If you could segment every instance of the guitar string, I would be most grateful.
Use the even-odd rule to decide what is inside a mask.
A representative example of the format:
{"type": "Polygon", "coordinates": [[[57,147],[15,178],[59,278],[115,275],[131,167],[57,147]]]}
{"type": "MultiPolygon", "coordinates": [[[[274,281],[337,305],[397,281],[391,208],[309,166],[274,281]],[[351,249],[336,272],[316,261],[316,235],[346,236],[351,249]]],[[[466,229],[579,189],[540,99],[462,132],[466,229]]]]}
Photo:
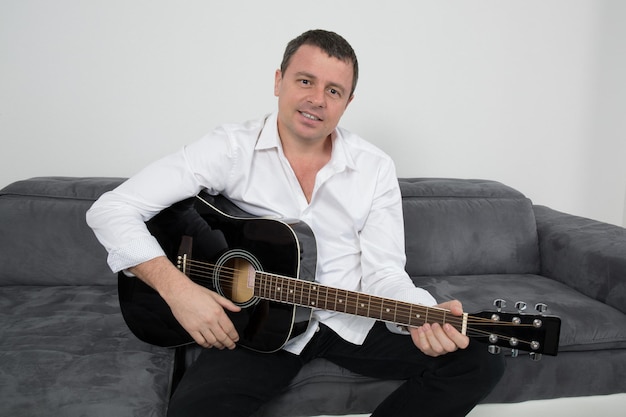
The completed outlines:
{"type": "MultiPolygon", "coordinates": [[[[412,304],[390,299],[385,299],[381,297],[371,295],[327,286],[309,281],[304,281],[299,279],[272,274],[268,274],[256,271],[258,273],[269,277],[274,276],[282,280],[290,280],[295,284],[315,286],[333,291],[346,291],[351,292],[355,295],[370,298],[370,306],[372,301],[376,302],[381,301],[376,306],[381,306],[385,302],[396,304],[406,312],[410,311],[412,304]]],[[[235,273],[242,271],[229,267],[218,267],[212,264],[198,262],[196,261],[188,261],[188,265],[195,266],[199,268],[204,268],[203,272],[207,275],[211,275],[219,268],[219,272],[227,272],[220,274],[220,282],[224,281],[228,283],[236,281],[235,273]]],[[[478,323],[497,323],[489,319],[475,316],[468,317],[478,323]]],[[[421,306],[419,307],[430,309],[434,312],[440,312],[442,318],[446,316],[449,312],[448,310],[432,307],[425,307],[421,306]]],[[[349,299],[349,294],[345,294],[348,302],[353,302],[352,306],[359,309],[358,301],[349,299]]],[[[205,278],[204,274],[196,274],[195,277],[205,278]]],[[[209,278],[203,282],[212,282],[213,280],[209,278]]],[[[462,317],[456,316],[451,317],[459,317],[459,321],[462,321],[462,317]]],[[[306,305],[308,308],[313,306],[306,305]]]]}
{"type": "MultiPolygon", "coordinates": [[[[488,324],[492,327],[511,327],[512,324],[501,322],[495,322],[491,320],[480,318],[477,320],[470,320],[472,316],[468,316],[466,334],[471,337],[481,336],[486,337],[493,335],[493,332],[479,329],[471,327],[472,323],[479,324],[488,324]]],[[[456,316],[451,316],[446,319],[446,314],[442,314],[438,318],[436,314],[428,317],[433,319],[433,321],[445,323],[449,323],[460,330],[462,326],[463,318],[456,316]]],[[[359,308],[355,302],[351,304],[348,300],[346,303],[347,307],[344,311],[337,309],[333,309],[334,311],[343,312],[347,314],[352,314],[347,310],[359,308]]],[[[259,296],[257,297],[279,302],[286,300],[281,300],[275,297],[265,296],[259,296]]],[[[294,300],[288,304],[295,305],[299,305],[305,307],[311,307],[309,304],[299,303],[294,300]]],[[[509,342],[512,338],[506,335],[494,335],[501,339],[509,342]]],[[[398,320],[385,319],[384,317],[378,317],[382,320],[399,324],[398,320]]],[[[518,340],[518,343],[526,344],[530,345],[530,341],[518,340]]],[[[199,282],[203,281],[210,282],[213,280],[207,279],[195,281],[199,282]]],[[[204,278],[204,275],[195,274],[196,277],[204,278]]],[[[521,324],[515,326],[519,327],[530,326],[521,324]]],[[[415,327],[414,323],[405,323],[408,325],[415,327]]],[[[428,319],[423,320],[424,324],[428,319]]],[[[370,318],[376,318],[374,315],[370,318]]]]}
{"type": "MultiPolygon", "coordinates": [[[[362,293],[353,292],[355,296],[364,296],[370,298],[370,306],[372,301],[376,302],[381,301],[376,307],[380,306],[384,302],[395,304],[399,307],[404,310],[405,314],[409,312],[412,305],[409,303],[383,298],[362,293]]],[[[278,278],[285,280],[291,280],[296,285],[311,285],[333,291],[346,291],[341,289],[326,286],[309,281],[304,281],[294,278],[286,277],[275,275],[278,278]]],[[[221,267],[220,272],[226,271],[226,274],[220,274],[220,282],[229,282],[236,280],[235,273],[239,272],[233,268],[227,267],[221,267]]],[[[510,326],[505,322],[499,322],[486,318],[468,315],[469,322],[480,323],[487,323],[495,325],[510,326]]],[[[195,265],[200,268],[204,268],[204,272],[208,275],[214,273],[218,269],[215,265],[193,261],[188,261],[188,265],[195,265]]],[[[434,307],[426,307],[420,306],[421,308],[432,310],[436,317],[445,318],[450,311],[434,307]]],[[[357,299],[350,299],[350,294],[345,294],[347,303],[353,303],[349,306],[358,309],[357,299]]],[[[457,316],[451,316],[449,320],[457,320],[460,324],[464,318],[457,316]]],[[[205,275],[199,274],[194,275],[200,278],[205,278],[205,275]]],[[[520,324],[515,325],[533,327],[529,324],[520,324]]],[[[270,277],[275,274],[267,274],[260,272],[259,273],[270,277]]],[[[213,282],[212,278],[207,280],[201,280],[209,283],[213,282]]],[[[315,307],[310,305],[300,304],[307,307],[315,307]]],[[[428,318],[433,318],[430,313],[428,318]]],[[[276,301],[286,301],[277,299],[276,301]]]]}
{"type": "MultiPolygon", "coordinates": [[[[219,269],[220,283],[233,284],[237,278],[234,274],[245,271],[226,266],[218,266],[213,264],[187,259],[186,265],[189,275],[193,275],[197,282],[213,283],[213,279],[207,277],[212,275],[219,269]]],[[[409,321],[413,320],[411,314],[412,304],[357,292],[348,291],[352,293],[352,297],[346,292],[344,311],[333,309],[335,311],[351,314],[348,310],[355,309],[355,314],[363,316],[365,314],[357,314],[360,307],[357,297],[362,296],[370,299],[368,304],[378,311],[382,309],[385,302],[396,305],[396,311],[401,313],[393,316],[410,317],[409,321]]],[[[486,318],[467,315],[467,332],[469,336],[491,336],[492,332],[475,328],[468,326],[481,324],[496,327],[535,327],[530,324],[518,324],[496,321],[486,318]]],[[[431,320],[437,322],[448,323],[460,330],[464,319],[460,316],[451,316],[448,310],[433,307],[417,306],[421,308],[428,310],[428,314],[418,319],[425,323],[431,320]]],[[[268,274],[260,271],[255,272],[269,278],[276,278],[282,280],[288,280],[296,286],[315,286],[336,292],[347,291],[337,288],[325,286],[314,282],[272,274],[268,274]]],[[[413,326],[413,323],[400,323],[390,318],[386,320],[382,310],[379,319],[386,321],[413,326]]],[[[325,308],[303,303],[298,303],[294,301],[289,303],[311,308],[325,308]]],[[[264,296],[254,294],[262,298],[267,298],[274,301],[289,301],[279,299],[275,296],[264,296]]],[[[494,335],[505,340],[510,340],[513,338],[506,335],[494,335]]],[[[265,289],[263,293],[276,292],[271,289],[265,289]]],[[[518,340],[519,343],[531,344],[529,341],[518,340]]],[[[361,304],[361,308],[365,308],[365,304],[361,304]]],[[[299,289],[304,292],[304,287],[299,289]]]]}

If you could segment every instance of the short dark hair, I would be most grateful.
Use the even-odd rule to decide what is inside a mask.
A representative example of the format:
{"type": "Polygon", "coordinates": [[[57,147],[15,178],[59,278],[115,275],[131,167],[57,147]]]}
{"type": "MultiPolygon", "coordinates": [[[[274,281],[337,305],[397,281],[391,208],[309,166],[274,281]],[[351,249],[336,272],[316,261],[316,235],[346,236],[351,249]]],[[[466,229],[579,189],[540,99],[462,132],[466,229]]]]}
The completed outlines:
{"type": "Polygon", "coordinates": [[[347,63],[351,63],[353,67],[353,76],[352,89],[350,95],[351,97],[356,88],[358,77],[358,61],[355,52],[349,43],[342,37],[336,33],[324,30],[317,29],[305,32],[289,42],[285,50],[280,68],[283,73],[286,71],[292,57],[302,45],[310,45],[318,47],[331,57],[339,59],[347,63]]]}

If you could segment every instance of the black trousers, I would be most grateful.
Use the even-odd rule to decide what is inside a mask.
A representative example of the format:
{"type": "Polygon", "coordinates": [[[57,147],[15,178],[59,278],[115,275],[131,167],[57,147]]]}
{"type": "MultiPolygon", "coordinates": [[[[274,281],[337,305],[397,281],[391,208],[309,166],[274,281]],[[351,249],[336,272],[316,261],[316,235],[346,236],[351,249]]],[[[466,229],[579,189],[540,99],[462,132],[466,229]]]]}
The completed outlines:
{"type": "Polygon", "coordinates": [[[410,336],[390,333],[383,323],[377,323],[370,332],[364,344],[360,346],[346,342],[326,326],[322,326],[300,356],[283,351],[269,354],[255,352],[239,347],[231,351],[210,349],[204,350],[193,365],[187,371],[171,399],[168,413],[169,417],[207,416],[214,417],[248,417],[288,385],[305,363],[316,358],[325,358],[345,368],[360,374],[381,379],[401,379],[407,381],[377,407],[372,416],[379,417],[392,417],[415,416],[425,417],[440,416],[445,417],[464,416],[482,399],[489,393],[502,376],[504,369],[504,361],[502,355],[490,355],[483,344],[470,342],[469,348],[435,358],[424,355],[414,346],[410,336]]]}

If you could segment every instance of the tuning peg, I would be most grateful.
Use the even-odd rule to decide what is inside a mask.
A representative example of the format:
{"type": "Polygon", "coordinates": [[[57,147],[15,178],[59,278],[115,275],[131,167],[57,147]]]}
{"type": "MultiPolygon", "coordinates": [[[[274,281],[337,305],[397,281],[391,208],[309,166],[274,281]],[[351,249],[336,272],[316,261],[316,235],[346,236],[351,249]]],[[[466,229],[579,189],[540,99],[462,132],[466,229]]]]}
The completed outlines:
{"type": "Polygon", "coordinates": [[[532,361],[540,361],[542,358],[542,354],[534,352],[531,352],[529,355],[532,361]]]}
{"type": "Polygon", "coordinates": [[[527,303],[526,303],[522,301],[519,301],[515,303],[515,308],[519,311],[517,312],[522,313],[527,307],[527,303]]]}
{"type": "Polygon", "coordinates": [[[495,355],[495,354],[499,354],[501,352],[501,348],[499,346],[495,345],[489,345],[488,348],[488,352],[495,355]]]}
{"type": "Polygon", "coordinates": [[[496,299],[495,301],[494,299],[493,305],[496,306],[498,312],[501,312],[504,307],[505,309],[506,305],[506,301],[503,299],[496,299]]]}
{"type": "Polygon", "coordinates": [[[517,349],[511,349],[511,357],[518,357],[519,353],[519,350],[517,349]]]}
{"type": "Polygon", "coordinates": [[[546,304],[542,303],[539,303],[535,305],[535,310],[542,314],[546,312],[548,310],[548,306],[546,304]]]}

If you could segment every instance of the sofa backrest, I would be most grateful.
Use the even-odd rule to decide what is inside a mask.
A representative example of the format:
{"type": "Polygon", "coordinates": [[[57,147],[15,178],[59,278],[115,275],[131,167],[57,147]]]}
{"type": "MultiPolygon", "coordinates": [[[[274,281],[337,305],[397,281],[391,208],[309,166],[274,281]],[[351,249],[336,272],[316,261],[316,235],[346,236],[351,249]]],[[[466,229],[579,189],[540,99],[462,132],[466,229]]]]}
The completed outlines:
{"type": "MultiPolygon", "coordinates": [[[[426,178],[399,179],[403,199],[407,260],[407,272],[412,276],[467,275],[513,273],[538,273],[540,268],[537,232],[531,201],[518,191],[494,181],[426,178]]],[[[85,212],[101,194],[114,188],[122,182],[122,178],[88,178],[42,177],[15,182],[0,191],[0,285],[110,285],[114,283],[111,272],[106,263],[106,253],[85,221],[85,212]]]]}
{"type": "Polygon", "coordinates": [[[531,201],[518,191],[495,181],[426,178],[399,179],[403,200],[407,261],[406,270],[412,276],[471,275],[500,274],[534,274],[540,271],[540,262],[537,229],[531,201]]]}
{"type": "Polygon", "coordinates": [[[121,183],[123,179],[107,178],[83,178],[43,177],[16,182],[0,190],[0,285],[115,285],[114,275],[106,264],[106,252],[96,239],[85,220],[86,211],[100,195],[121,183]]]}

